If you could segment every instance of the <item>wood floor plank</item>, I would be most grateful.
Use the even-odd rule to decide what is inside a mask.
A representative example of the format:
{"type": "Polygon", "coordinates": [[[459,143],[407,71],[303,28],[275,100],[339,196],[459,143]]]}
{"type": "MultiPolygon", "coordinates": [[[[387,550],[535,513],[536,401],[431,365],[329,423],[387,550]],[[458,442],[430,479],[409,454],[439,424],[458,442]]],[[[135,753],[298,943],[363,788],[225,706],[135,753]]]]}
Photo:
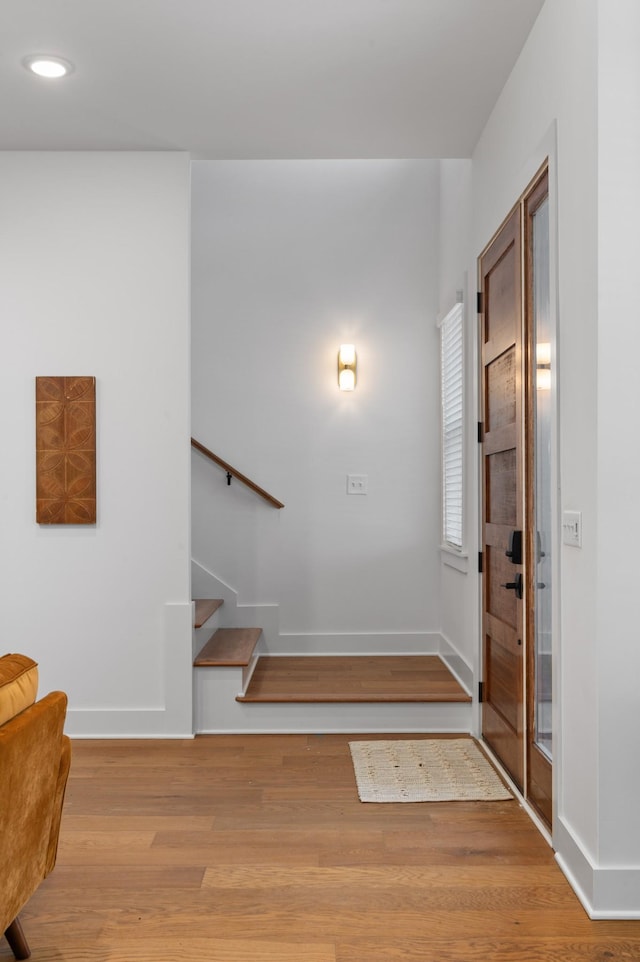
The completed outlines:
{"type": "Polygon", "coordinates": [[[56,946],[50,941],[31,939],[32,958],[38,962],[120,962],[132,962],[139,959],[152,960],[156,962],[176,962],[185,958],[192,962],[335,962],[335,949],[333,944],[257,940],[245,939],[192,938],[186,937],[180,940],[179,946],[164,939],[145,939],[142,953],[139,940],[100,941],[77,941],[70,949],[62,938],[56,946]]]}
{"type": "Polygon", "coordinates": [[[66,812],[65,817],[65,827],[67,833],[86,832],[84,833],[135,832],[145,831],[156,832],[166,830],[208,832],[213,828],[214,819],[210,816],[195,816],[161,815],[154,816],[138,815],[113,815],[107,814],[85,815],[76,815],[66,812]]]}
{"type": "MultiPolygon", "coordinates": [[[[274,889],[278,887],[295,886],[332,888],[337,884],[359,887],[375,887],[392,886],[402,890],[408,887],[423,890],[428,886],[430,892],[434,887],[505,888],[516,888],[523,885],[522,869],[517,866],[505,866],[497,876],[492,866],[470,866],[458,864],[454,866],[377,866],[342,868],[298,867],[293,871],[286,867],[267,865],[230,867],[226,866],[213,866],[206,869],[202,882],[202,888],[274,889]]],[[[532,866],[527,875],[527,884],[536,887],[544,886],[548,891],[557,891],[572,898],[564,880],[550,865],[532,866]]]]}
{"type": "MultiPolygon", "coordinates": [[[[147,864],[141,867],[128,865],[126,872],[126,887],[128,892],[140,894],[161,889],[188,891],[195,891],[202,888],[206,869],[195,865],[177,866],[161,863],[155,866],[147,864]]],[[[55,888],[64,890],[67,885],[93,885],[94,879],[92,866],[82,862],[69,861],[56,867],[55,888]]],[[[122,866],[102,864],[100,868],[100,889],[95,892],[97,903],[102,904],[104,892],[108,890],[123,891],[123,875],[122,866]]],[[[52,899],[56,896],[52,893],[52,899]]]]}
{"type": "Polygon", "coordinates": [[[602,948],[591,943],[559,938],[528,940],[515,937],[510,939],[434,940],[409,938],[400,942],[390,939],[367,939],[337,943],[336,962],[486,962],[496,960],[503,962],[638,962],[637,943],[621,939],[615,939],[608,942],[609,948],[603,952],[602,948]]]}
{"type": "MultiPolygon", "coordinates": [[[[553,853],[516,802],[485,802],[366,805],[358,802],[347,735],[222,736],[175,741],[75,742],[57,866],[20,914],[26,934],[38,962],[171,962],[185,958],[201,962],[496,962],[639,962],[640,922],[590,921],[556,864],[553,853]]],[[[11,959],[7,945],[0,943],[0,962],[11,959]]]]}
{"type": "MultiPolygon", "coordinates": [[[[298,941],[328,943],[371,937],[372,930],[384,937],[401,941],[411,933],[412,938],[445,940],[453,938],[464,940],[490,938],[507,942],[513,938],[534,941],[540,937],[567,939],[567,928],[574,927],[573,939],[599,939],[606,944],[608,932],[589,933],[587,924],[570,917],[563,908],[541,912],[540,908],[511,910],[499,907],[489,915],[492,921],[492,932],[487,931],[488,917],[486,910],[444,912],[430,909],[427,901],[418,909],[405,910],[399,900],[389,899],[388,909],[379,913],[353,909],[344,889],[339,889],[329,911],[325,905],[278,902],[265,894],[258,901],[234,893],[221,898],[219,892],[212,892],[210,897],[193,900],[189,907],[177,905],[167,897],[152,910],[137,907],[106,920],[102,938],[139,940],[141,953],[148,939],[180,940],[193,937],[202,938],[209,936],[228,939],[241,937],[254,930],[262,940],[291,941],[294,932],[298,941]]],[[[640,946],[640,939],[630,935],[628,940],[640,946]]]]}

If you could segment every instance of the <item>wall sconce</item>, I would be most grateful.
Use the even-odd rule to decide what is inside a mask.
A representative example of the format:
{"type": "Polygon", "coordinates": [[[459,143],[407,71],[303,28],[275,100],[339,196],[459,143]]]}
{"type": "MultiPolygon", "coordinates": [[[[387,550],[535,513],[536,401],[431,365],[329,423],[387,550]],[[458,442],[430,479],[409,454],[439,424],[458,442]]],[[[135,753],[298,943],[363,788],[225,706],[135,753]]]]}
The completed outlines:
{"type": "Polygon", "coordinates": [[[540,342],[536,344],[536,389],[549,391],[551,387],[551,346],[549,342],[540,342]]]}
{"type": "Polygon", "coordinates": [[[354,344],[341,344],[338,354],[338,383],[341,391],[354,391],[356,380],[357,359],[354,344]]]}

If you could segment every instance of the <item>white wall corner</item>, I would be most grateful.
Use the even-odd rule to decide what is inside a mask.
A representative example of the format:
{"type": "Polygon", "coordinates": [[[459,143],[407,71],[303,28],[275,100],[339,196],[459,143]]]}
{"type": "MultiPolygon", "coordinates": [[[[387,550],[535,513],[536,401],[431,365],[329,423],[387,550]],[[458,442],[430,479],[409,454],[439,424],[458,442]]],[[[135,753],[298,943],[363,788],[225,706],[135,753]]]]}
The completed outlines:
{"type": "Polygon", "coordinates": [[[553,843],[558,864],[590,918],[595,920],[614,919],[640,919],[640,866],[597,866],[564,818],[559,816],[554,824],[553,843]]]}

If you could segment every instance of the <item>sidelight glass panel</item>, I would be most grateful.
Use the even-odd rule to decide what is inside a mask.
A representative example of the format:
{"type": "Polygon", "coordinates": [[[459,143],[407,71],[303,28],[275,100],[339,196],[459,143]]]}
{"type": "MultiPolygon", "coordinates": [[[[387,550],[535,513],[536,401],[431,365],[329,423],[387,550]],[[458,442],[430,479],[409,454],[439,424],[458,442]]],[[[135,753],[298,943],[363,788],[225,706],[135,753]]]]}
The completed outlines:
{"type": "Polygon", "coordinates": [[[551,553],[552,548],[551,529],[551,354],[549,250],[549,206],[547,198],[533,214],[533,338],[535,349],[535,365],[536,389],[533,393],[535,430],[535,493],[534,508],[536,537],[534,562],[535,566],[535,702],[534,735],[536,745],[552,761],[552,669],[551,650],[552,614],[551,553]]]}

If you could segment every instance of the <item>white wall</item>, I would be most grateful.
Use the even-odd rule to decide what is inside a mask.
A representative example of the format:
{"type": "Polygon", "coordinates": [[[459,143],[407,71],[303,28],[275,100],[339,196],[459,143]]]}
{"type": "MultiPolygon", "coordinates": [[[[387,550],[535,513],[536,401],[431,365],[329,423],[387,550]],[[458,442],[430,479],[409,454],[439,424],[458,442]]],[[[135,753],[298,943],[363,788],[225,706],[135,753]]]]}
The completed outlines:
{"type": "MultiPolygon", "coordinates": [[[[439,314],[443,317],[456,302],[459,290],[467,297],[467,262],[472,253],[470,249],[471,209],[471,183],[472,165],[470,159],[447,159],[439,161],[438,299],[439,314]]],[[[475,322],[475,302],[470,313],[475,322]]],[[[475,276],[472,287],[475,291],[475,276]]]]}
{"type": "Polygon", "coordinates": [[[0,499],[0,528],[2,532],[0,630],[3,649],[25,652],[40,662],[41,692],[62,687],[71,699],[67,728],[73,734],[131,734],[186,733],[191,732],[189,562],[189,157],[180,154],[34,153],[0,154],[0,315],[3,327],[0,387],[4,459],[0,499]],[[94,375],[97,380],[98,523],[93,527],[39,526],[35,523],[35,379],[36,375],[94,375]]]}
{"type": "Polygon", "coordinates": [[[583,512],[583,548],[559,547],[559,592],[555,594],[559,615],[555,634],[556,720],[554,750],[556,805],[554,842],[560,862],[589,911],[595,916],[640,914],[640,837],[634,812],[640,792],[640,772],[630,761],[638,749],[637,679],[640,675],[640,649],[636,643],[632,552],[639,535],[631,504],[639,481],[638,453],[630,440],[628,420],[620,426],[619,412],[638,410],[638,381],[630,366],[635,365],[637,332],[624,302],[637,258],[637,244],[628,213],[637,192],[638,128],[636,120],[638,11],[633,0],[547,0],[474,152],[472,172],[473,211],[471,277],[475,271],[475,259],[530,180],[547,152],[551,155],[551,199],[557,215],[558,322],[557,359],[559,419],[559,508],[583,512]],[[609,339],[613,323],[620,334],[622,320],[623,351],[609,339]],[[629,244],[621,260],[616,260],[625,242],[629,244]],[[630,148],[623,164],[619,154],[630,148]]]}
{"type": "Polygon", "coordinates": [[[598,7],[599,41],[599,148],[598,247],[599,251],[598,332],[598,607],[597,611],[600,805],[598,859],[610,866],[640,865],[640,833],[636,825],[640,794],[640,734],[638,680],[640,676],[640,653],[637,606],[638,588],[637,546],[640,542],[640,513],[636,507],[640,485],[640,453],[636,442],[640,392],[637,364],[640,356],[640,333],[632,279],[636,276],[640,255],[636,218],[640,205],[640,5],[634,0],[600,0],[598,7]]]}
{"type": "Polygon", "coordinates": [[[459,556],[444,549],[441,553],[441,573],[442,635],[454,653],[445,650],[448,664],[470,688],[473,683],[473,676],[477,671],[478,630],[477,625],[478,603],[477,552],[477,465],[474,445],[477,402],[476,354],[477,318],[475,297],[476,287],[475,274],[469,276],[468,264],[473,255],[470,248],[471,218],[471,177],[472,167],[470,159],[440,160],[439,235],[439,316],[444,317],[462,294],[464,309],[464,341],[466,442],[463,468],[465,508],[463,523],[463,549],[459,556]]]}
{"type": "Polygon", "coordinates": [[[282,512],[269,508],[235,483],[227,489],[223,474],[194,454],[193,556],[239,591],[241,602],[278,602],[283,634],[385,633],[409,636],[439,631],[439,458],[436,251],[438,208],[438,164],[426,161],[200,162],[193,163],[193,434],[207,446],[286,503],[282,512]],[[358,384],[353,394],[338,392],[335,361],[340,342],[354,342],[358,353],[358,384]],[[370,493],[363,497],[346,495],[347,473],[367,474],[370,493]]]}

